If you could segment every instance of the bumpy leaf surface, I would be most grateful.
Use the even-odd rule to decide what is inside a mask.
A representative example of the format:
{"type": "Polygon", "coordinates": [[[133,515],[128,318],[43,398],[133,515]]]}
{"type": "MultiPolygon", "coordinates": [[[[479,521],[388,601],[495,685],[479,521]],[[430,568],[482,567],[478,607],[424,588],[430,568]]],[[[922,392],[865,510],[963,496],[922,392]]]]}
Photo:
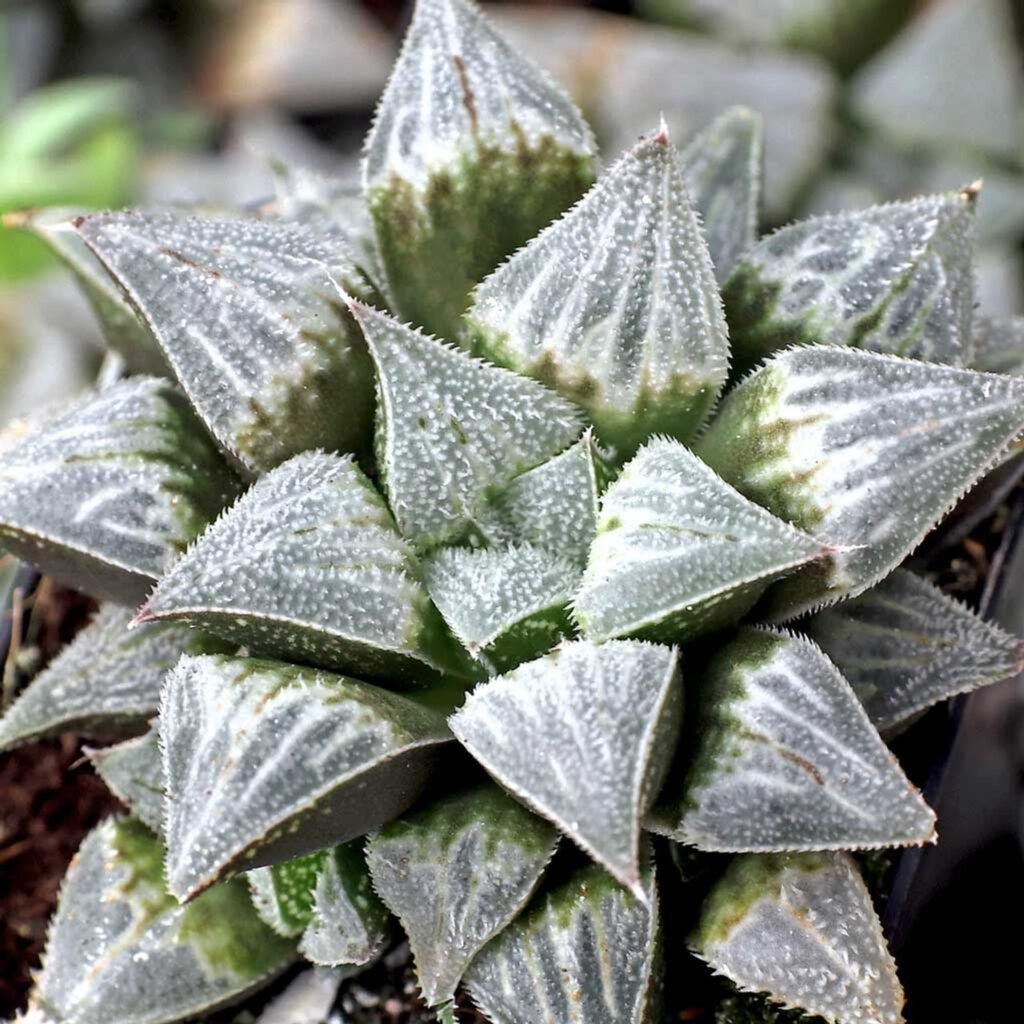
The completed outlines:
{"type": "Polygon", "coordinates": [[[97,214],[81,220],[77,231],[112,274],[151,329],[188,397],[220,445],[250,472],[263,471],[308,448],[357,450],[368,432],[372,414],[372,371],[362,338],[331,285],[331,275],[351,289],[361,287],[341,233],[282,222],[204,218],[162,212],[97,214]]]}
{"type": "Polygon", "coordinates": [[[581,573],[569,560],[527,544],[513,547],[484,549],[444,548],[426,560],[424,570],[429,594],[449,626],[469,652],[497,672],[505,671],[550,649],[559,638],[572,632],[568,609],[581,573]]]}
{"type": "Polygon", "coordinates": [[[235,879],[214,888],[188,907],[182,907],[167,893],[162,869],[163,847],[144,826],[132,820],[108,820],[87,836],[64,881],[34,999],[49,1018],[81,1024],[165,1024],[196,1016],[238,999],[285,969],[294,959],[294,946],[262,924],[253,910],[244,882],[235,879]]]}
{"type": "Polygon", "coordinates": [[[202,626],[214,634],[252,647],[258,653],[394,679],[409,679],[448,666],[447,654],[457,649],[425,594],[413,550],[401,539],[385,503],[351,458],[314,452],[298,455],[262,478],[198,540],[159,585],[140,614],[139,620],[164,619],[202,626]]]}
{"type": "Polygon", "coordinates": [[[656,970],[660,956],[659,918],[653,871],[645,870],[641,899],[622,888],[598,866],[578,871],[559,887],[539,894],[528,911],[488,944],[471,965],[466,978],[473,1000],[494,1024],[536,1024],[540,1021],[557,1021],[561,1024],[651,1024],[658,1019],[656,970]]]}
{"type": "Polygon", "coordinates": [[[224,657],[187,657],[168,675],[161,706],[161,730],[167,797],[168,882],[173,893],[184,900],[229,873],[273,863],[350,840],[402,812],[420,793],[431,772],[440,745],[451,739],[442,717],[409,700],[356,680],[276,662],[224,657]]]}
{"type": "Polygon", "coordinates": [[[748,369],[770,353],[789,344],[846,345],[950,364],[968,363],[974,300],[972,248],[975,190],[945,194],[809,219],[783,228],[764,239],[740,259],[723,291],[737,371],[748,369]]]}
{"type": "Polygon", "coordinates": [[[401,315],[452,341],[471,289],[502,260],[574,202],[593,181],[594,142],[588,127],[571,101],[547,76],[510,47],[466,0],[419,0],[401,53],[383,97],[367,145],[363,179],[391,292],[401,315]]]}
{"type": "Polygon", "coordinates": [[[926,581],[905,570],[899,570],[853,600],[823,610],[801,625],[808,635],[817,642],[851,684],[878,730],[889,733],[932,704],[1014,675],[1024,667],[1024,643],[982,619],[926,581]]]}
{"type": "Polygon", "coordinates": [[[354,302],[351,307],[366,336],[377,368],[380,397],[377,430],[378,459],[390,505],[403,535],[418,546],[429,547],[463,534],[481,515],[489,494],[503,488],[514,477],[564,450],[578,438],[582,424],[578,410],[570,403],[535,382],[471,358],[367,306],[354,302]]]}
{"type": "Polygon", "coordinates": [[[773,588],[773,614],[778,620],[859,593],[889,573],[1001,455],[1008,444],[1024,427],[1024,381],[856,350],[813,346],[784,352],[732,391],[694,451],[742,494],[840,550],[773,588]]]}
{"type": "Polygon", "coordinates": [[[726,281],[741,254],[753,245],[757,238],[761,192],[763,155],[763,124],[760,114],[745,107],[730,107],[691,140],[681,154],[682,170],[694,208],[699,213],[717,281],[721,284],[726,281]]]}
{"type": "Polygon", "coordinates": [[[902,1024],[903,994],[870,897],[854,861],[845,853],[789,855],[748,855],[735,858],[704,904],[701,921],[691,940],[692,950],[745,991],[764,991],[775,1001],[839,1024],[902,1024]]]}
{"type": "Polygon", "coordinates": [[[748,627],[715,653],[698,678],[695,701],[696,713],[681,794],[656,810],[649,826],[677,840],[711,851],[787,851],[868,848],[921,843],[933,839],[935,816],[906,778],[872,725],[851,688],[817,647],[805,639],[748,627]]]}
{"type": "Polygon", "coordinates": [[[376,890],[399,919],[410,941],[420,983],[426,1002],[434,1006],[454,998],[455,989],[469,964],[489,940],[503,930],[528,901],[557,843],[556,830],[489,783],[451,795],[416,813],[388,825],[369,841],[367,859],[376,890]]]}
{"type": "Polygon", "coordinates": [[[824,554],[822,544],[762,509],[734,490],[681,444],[667,439],[655,439],[643,447],[605,494],[595,539],[581,588],[575,600],[575,615],[585,635],[595,640],[632,635],[669,642],[734,623],[750,609],[771,581],[824,554]]]}
{"type": "Polygon", "coordinates": [[[292,938],[300,937],[312,918],[313,892],[317,879],[332,851],[325,849],[246,872],[244,876],[249,885],[253,904],[261,919],[279,935],[292,938]]]}
{"type": "Polygon", "coordinates": [[[163,832],[164,785],[161,755],[156,728],[143,735],[110,747],[88,751],[88,757],[103,780],[116,797],[129,808],[132,814],[157,835],[163,832]]]}
{"type": "Polygon", "coordinates": [[[978,317],[974,323],[972,368],[981,371],[1024,375],[1024,316],[998,318],[978,317]]]}
{"type": "Polygon", "coordinates": [[[636,641],[612,641],[601,646],[583,641],[566,644],[550,653],[476,689],[449,722],[457,738],[505,788],[555,824],[627,886],[640,893],[640,821],[656,795],[673,754],[681,713],[681,685],[675,649],[636,641]]]}
{"type": "Polygon", "coordinates": [[[126,604],[137,604],[201,529],[237,492],[238,483],[219,457],[180,393],[169,383],[150,378],[134,378],[95,392],[38,425],[10,427],[0,438],[0,545],[49,574],[99,598],[126,604]]]}
{"type": "Polygon", "coordinates": [[[92,738],[107,738],[137,732],[148,718],[156,714],[163,675],[198,640],[189,630],[176,624],[152,624],[128,631],[133,612],[115,605],[103,606],[92,622],[33,680],[0,721],[0,750],[63,732],[76,732],[92,738]]]}
{"type": "Polygon", "coordinates": [[[664,131],[643,141],[619,160],[578,205],[516,254],[477,289],[467,320],[474,348],[501,365],[542,380],[586,408],[602,440],[628,456],[653,432],[662,431],[685,440],[695,432],[717,395],[728,371],[728,334],[708,250],[684,183],[678,158],[664,131]]]}

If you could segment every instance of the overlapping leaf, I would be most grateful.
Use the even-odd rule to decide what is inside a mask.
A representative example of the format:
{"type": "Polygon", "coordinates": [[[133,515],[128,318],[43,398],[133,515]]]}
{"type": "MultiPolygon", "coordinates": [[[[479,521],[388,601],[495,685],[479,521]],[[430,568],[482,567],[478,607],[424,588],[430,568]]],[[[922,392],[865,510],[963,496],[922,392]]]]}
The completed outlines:
{"type": "Polygon", "coordinates": [[[1014,675],[1024,667],[1024,643],[982,619],[926,581],[905,570],[898,570],[858,597],[819,612],[802,626],[809,636],[817,642],[850,683],[874,724],[884,733],[894,731],[932,704],[1014,675]]]}
{"type": "Polygon", "coordinates": [[[77,231],[118,282],[153,333],[193,405],[223,449],[250,472],[263,472],[298,452],[318,446],[337,450],[358,450],[372,419],[372,371],[361,336],[330,283],[332,276],[353,290],[362,287],[340,232],[279,221],[204,218],[162,212],[96,214],[80,220],[77,231]]]}
{"type": "Polygon", "coordinates": [[[183,899],[197,894],[226,874],[284,860],[348,841],[403,812],[420,793],[435,763],[439,746],[451,739],[442,716],[406,699],[363,682],[278,662],[222,657],[185,657],[167,677],[160,714],[167,801],[168,880],[172,893],[183,899]]]}
{"type": "Polygon", "coordinates": [[[477,953],[515,917],[529,899],[558,841],[555,830],[489,783],[463,790],[386,826],[369,841],[367,858],[375,888],[401,922],[410,941],[424,998],[431,1006],[452,1000],[461,977],[477,953]]]}
{"type": "Polygon", "coordinates": [[[708,249],[688,196],[677,155],[663,129],[623,156],[577,206],[504,264],[476,290],[467,323],[475,350],[502,365],[540,379],[587,409],[601,439],[628,456],[651,434],[660,430],[685,440],[695,432],[714,401],[728,371],[728,334],[708,249]]]}
{"type": "Polygon", "coordinates": [[[999,318],[979,317],[974,323],[972,369],[988,372],[1007,373],[1019,376],[1024,375],[1024,316],[999,318]]]}
{"type": "Polygon", "coordinates": [[[734,623],[750,609],[771,581],[823,555],[823,544],[756,505],[738,493],[678,442],[657,438],[642,448],[604,495],[597,532],[580,591],[575,598],[575,615],[585,635],[597,640],[633,635],[669,642],[734,623]]]}
{"type": "Polygon", "coordinates": [[[594,138],[573,103],[547,76],[510,47],[487,23],[476,6],[463,0],[419,0],[400,56],[381,101],[366,149],[364,184],[391,293],[400,315],[452,341],[471,289],[502,260],[574,202],[593,181],[594,138]]]}
{"type": "Polygon", "coordinates": [[[105,783],[118,799],[128,807],[133,816],[159,836],[163,831],[164,784],[161,755],[156,728],[141,736],[104,749],[87,750],[90,760],[105,783]]]}
{"type": "Polygon", "coordinates": [[[831,555],[773,588],[773,615],[781,619],[861,592],[893,570],[950,508],[1001,456],[1009,442],[1024,428],[1024,382],[1016,379],[849,349],[814,346],[783,352],[732,391],[694,451],[741,493],[836,548],[831,555]]]}
{"type": "Polygon", "coordinates": [[[675,649],[636,641],[613,641],[600,645],[582,641],[563,645],[545,657],[523,665],[504,676],[479,686],[450,720],[451,729],[462,744],[508,790],[559,827],[625,885],[640,893],[640,822],[660,788],[674,750],[683,702],[675,649]]]}
{"type": "Polygon", "coordinates": [[[100,598],[128,604],[137,603],[203,527],[237,492],[238,484],[219,457],[181,395],[171,384],[151,378],[134,378],[90,394],[66,410],[30,427],[12,426],[0,439],[0,545],[68,584],[100,598]]]}
{"type": "Polygon", "coordinates": [[[806,639],[746,627],[730,642],[718,649],[700,675],[694,701],[696,711],[681,789],[655,811],[650,828],[709,851],[789,851],[868,848],[921,843],[933,839],[935,816],[913,788],[878,735],[850,687],[820,650],[806,639]]]}
{"type": "Polygon", "coordinates": [[[764,991],[775,1001],[839,1024],[902,1024],[903,994],[870,897],[854,861],[845,853],[789,855],[748,855],[736,858],[706,900],[699,925],[691,939],[692,950],[745,991],[764,991]]]}
{"type": "Polygon", "coordinates": [[[332,853],[331,849],[322,849],[312,853],[248,871],[243,875],[249,886],[254,907],[261,919],[279,935],[290,938],[298,938],[310,923],[313,911],[313,891],[318,877],[332,853]]]}

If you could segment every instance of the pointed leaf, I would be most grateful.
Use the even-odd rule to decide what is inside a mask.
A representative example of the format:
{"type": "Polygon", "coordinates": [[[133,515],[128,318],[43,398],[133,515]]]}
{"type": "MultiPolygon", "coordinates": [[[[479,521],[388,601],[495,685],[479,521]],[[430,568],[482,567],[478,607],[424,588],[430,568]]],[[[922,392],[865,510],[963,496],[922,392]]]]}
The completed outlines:
{"type": "Polygon", "coordinates": [[[801,625],[810,637],[817,642],[850,683],[877,729],[890,733],[934,703],[1016,675],[1024,666],[1024,642],[982,619],[926,581],[905,570],[898,570],[853,600],[823,610],[801,625]]]}
{"type": "Polygon", "coordinates": [[[265,927],[254,913],[243,881],[233,880],[216,887],[188,907],[181,907],[166,891],[162,868],[163,847],[143,825],[132,820],[109,820],[90,833],[74,860],[64,881],[34,999],[58,1020],[86,1024],[165,1024],[201,1014],[237,1000],[272,979],[294,960],[294,946],[265,927]]]}
{"type": "Polygon", "coordinates": [[[184,651],[193,650],[201,643],[195,634],[174,623],[151,624],[128,631],[133,612],[115,605],[106,605],[96,616],[23,692],[0,721],[0,750],[64,732],[76,732],[95,739],[111,738],[138,732],[157,711],[162,677],[184,651]]]}
{"type": "Polygon", "coordinates": [[[583,632],[595,641],[630,635],[670,642],[735,623],[748,611],[773,580],[823,555],[822,544],[744,498],[677,441],[656,438],[639,451],[604,495],[598,529],[582,585],[575,601],[575,614],[583,632]]]}
{"type": "Polygon", "coordinates": [[[29,430],[13,426],[0,439],[0,542],[10,552],[38,566],[42,571],[102,599],[128,604],[138,603],[190,541],[237,492],[237,482],[227,470],[178,391],[168,383],[150,378],[133,378],[94,393],[29,430]]]}
{"type": "Polygon", "coordinates": [[[474,1002],[494,1024],[536,1024],[541,1021],[556,1021],[560,1024],[654,1024],[658,1019],[658,983],[656,976],[660,961],[660,925],[653,871],[648,867],[643,878],[641,899],[622,888],[597,866],[577,871],[566,883],[538,895],[529,909],[487,945],[471,964],[466,980],[474,1002]]]}
{"type": "Polygon", "coordinates": [[[697,680],[696,712],[680,796],[673,796],[653,813],[650,828],[708,851],[782,851],[871,848],[922,843],[933,839],[935,816],[906,778],[874,728],[849,685],[817,647],[806,639],[748,627],[716,652],[697,680]]]}
{"type": "Polygon", "coordinates": [[[312,452],[295,457],[262,478],[202,536],[159,584],[138,620],[166,619],[198,626],[264,654],[397,680],[428,676],[438,668],[467,668],[455,664],[457,650],[421,584],[415,556],[397,532],[387,506],[351,458],[312,452]]]}
{"type": "Polygon", "coordinates": [[[261,920],[281,936],[295,938],[300,937],[313,917],[313,892],[318,877],[332,852],[329,848],[306,855],[248,871],[244,876],[249,885],[253,905],[261,920]]]}
{"type": "Polygon", "coordinates": [[[765,991],[774,1001],[839,1024],[902,1024],[903,994],[870,897],[854,861],[845,853],[779,856],[749,855],[735,858],[704,904],[701,920],[691,940],[691,948],[717,972],[723,974],[745,991],[765,991]]]}
{"type": "Polygon", "coordinates": [[[974,323],[972,368],[980,371],[1024,375],[1024,316],[995,318],[979,317],[974,323]]]}
{"type": "Polygon", "coordinates": [[[721,285],[726,281],[741,254],[751,247],[757,240],[763,170],[763,121],[759,114],[745,107],[730,107],[691,140],[681,154],[682,170],[694,208],[700,216],[717,280],[721,285]]]}
{"type": "Polygon", "coordinates": [[[475,4],[460,0],[418,0],[404,46],[379,106],[366,149],[363,180],[391,293],[402,316],[452,341],[471,289],[504,258],[572,204],[592,182],[595,147],[591,133],[573,103],[547,76],[508,45],[483,18],[475,4]]]}
{"type": "Polygon", "coordinates": [[[157,731],[155,727],[144,735],[107,748],[86,751],[90,760],[106,785],[120,801],[128,807],[132,814],[157,835],[163,833],[164,785],[162,763],[157,731]]]}
{"type": "Polygon", "coordinates": [[[78,232],[119,283],[156,338],[188,397],[220,445],[249,472],[261,472],[304,450],[316,447],[355,451],[368,439],[372,413],[372,372],[360,333],[338,300],[330,276],[357,290],[362,287],[339,234],[281,222],[204,218],[168,213],[126,213],[92,215],[78,222],[78,232]]]}
{"type": "Polygon", "coordinates": [[[640,821],[658,792],[673,753],[681,715],[681,686],[675,649],[633,641],[614,641],[601,645],[584,642],[567,643],[550,654],[476,688],[449,723],[460,743],[510,792],[549,819],[622,882],[639,893],[640,821]]]}
{"type": "Polygon", "coordinates": [[[490,783],[465,790],[390,824],[369,840],[367,859],[375,888],[401,922],[410,942],[424,999],[432,1007],[454,998],[456,988],[470,962],[489,940],[502,931],[527,903],[557,843],[557,832],[490,783]]]}
{"type": "Polygon", "coordinates": [[[747,370],[767,355],[792,343],[846,345],[949,364],[968,363],[974,294],[972,238],[976,189],[966,190],[810,219],[781,229],[761,241],[741,258],[723,290],[737,371],[747,370]]]}
{"type": "Polygon", "coordinates": [[[600,438],[628,456],[653,432],[663,431],[685,440],[695,432],[714,401],[728,372],[728,334],[708,250],[688,197],[677,156],[663,129],[622,157],[577,206],[504,264],[476,290],[468,322],[474,348],[499,364],[541,380],[586,408],[600,438]]]}
{"type": "Polygon", "coordinates": [[[773,614],[778,620],[861,592],[894,569],[965,492],[1000,458],[1008,443],[1024,428],[1024,381],[854,350],[814,346],[785,351],[731,392],[706,434],[695,444],[695,452],[744,495],[840,550],[773,588],[773,614]]]}
{"type": "Polygon", "coordinates": [[[377,368],[380,396],[377,430],[378,459],[391,508],[403,535],[417,546],[428,547],[460,536],[477,520],[489,494],[504,487],[513,477],[564,450],[578,438],[582,423],[577,408],[537,383],[473,359],[365,305],[353,302],[351,307],[365,334],[377,368]]]}
{"type": "Polygon", "coordinates": [[[225,875],[304,854],[354,838],[402,812],[419,796],[436,760],[438,747],[450,739],[442,716],[411,701],[360,681],[277,662],[221,657],[185,657],[168,675],[161,706],[161,729],[167,797],[168,878],[172,892],[182,899],[191,897],[225,875]]]}
{"type": "Polygon", "coordinates": [[[558,639],[573,632],[568,609],[581,573],[570,561],[529,545],[496,549],[443,548],[423,564],[429,594],[452,631],[470,653],[498,674],[549,650],[558,639]]]}

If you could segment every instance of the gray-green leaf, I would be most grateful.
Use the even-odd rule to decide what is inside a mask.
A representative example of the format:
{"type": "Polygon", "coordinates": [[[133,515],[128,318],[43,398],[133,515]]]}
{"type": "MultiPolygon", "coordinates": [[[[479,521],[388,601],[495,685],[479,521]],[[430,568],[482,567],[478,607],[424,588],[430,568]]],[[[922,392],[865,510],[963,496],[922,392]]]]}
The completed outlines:
{"type": "Polygon", "coordinates": [[[474,349],[503,366],[540,379],[586,408],[601,440],[628,456],[652,433],[663,431],[686,441],[696,431],[717,396],[728,372],[728,334],[708,249],[688,196],[677,155],[664,129],[623,156],[579,204],[505,263],[477,289],[467,320],[474,349]]]}
{"type": "Polygon", "coordinates": [[[804,638],[747,627],[716,652],[694,681],[696,716],[679,795],[674,795],[653,813],[650,828],[708,851],[789,851],[870,848],[924,843],[934,838],[935,817],[885,746],[848,683],[815,645],[804,638]]]}
{"type": "Polygon", "coordinates": [[[455,990],[470,962],[489,940],[502,931],[527,903],[557,843],[556,830],[489,783],[467,789],[436,802],[429,807],[390,824],[370,839],[366,855],[375,888],[404,926],[415,960],[420,984],[427,1004],[434,1006],[454,998],[455,990]]]}
{"type": "Polygon", "coordinates": [[[166,381],[136,377],[91,394],[39,424],[11,426],[0,438],[0,545],[66,583],[102,599],[136,605],[194,537],[237,493],[238,483],[223,463],[179,391],[166,381]]]}
{"type": "Polygon", "coordinates": [[[120,801],[128,807],[132,814],[157,835],[163,833],[164,782],[157,728],[153,728],[144,735],[107,748],[87,750],[90,761],[107,786],[120,801]]]}
{"type": "Polygon", "coordinates": [[[902,1024],[903,994],[868,891],[852,858],[842,853],[788,855],[748,855],[735,858],[704,904],[701,919],[690,941],[692,949],[714,969],[746,991],[763,991],[777,1002],[838,1024],[902,1024]]]}
{"type": "Polygon", "coordinates": [[[160,714],[167,801],[168,879],[171,891],[181,899],[189,898],[228,874],[301,855],[357,837],[402,812],[416,799],[430,775],[440,746],[451,739],[442,716],[406,699],[360,681],[277,662],[221,657],[184,657],[166,679],[160,714]]]}
{"type": "Polygon", "coordinates": [[[449,721],[452,730],[463,745],[509,792],[549,819],[624,884],[642,896],[640,872],[640,822],[656,796],[673,754],[682,711],[681,686],[676,649],[635,641],[612,641],[602,645],[581,641],[563,645],[548,655],[478,687],[449,721]]]}
{"type": "Polygon", "coordinates": [[[751,502],[726,483],[682,445],[671,439],[654,439],[639,451],[604,495],[598,527],[583,581],[573,609],[583,632],[594,641],[630,635],[670,642],[735,623],[750,609],[772,581],[824,555],[823,544],[751,502]]]}
{"type": "Polygon", "coordinates": [[[980,371],[1003,373],[1024,376],[1024,316],[1000,317],[978,317],[974,323],[972,368],[980,371]]]}

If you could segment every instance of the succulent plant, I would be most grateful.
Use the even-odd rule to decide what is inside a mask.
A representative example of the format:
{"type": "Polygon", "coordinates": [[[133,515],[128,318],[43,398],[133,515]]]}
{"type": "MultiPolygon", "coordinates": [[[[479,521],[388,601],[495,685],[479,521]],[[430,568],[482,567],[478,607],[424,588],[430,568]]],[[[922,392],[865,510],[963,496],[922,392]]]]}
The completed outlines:
{"type": "Polygon", "coordinates": [[[62,409],[10,427],[0,441],[0,539],[9,551],[105,602],[93,622],[29,685],[0,722],[3,747],[66,730],[126,741],[89,754],[129,811],[88,836],[65,881],[29,1018],[56,1024],[165,1024],[236,1001],[301,960],[357,970],[405,932],[425,1001],[450,1023],[462,988],[494,1024],[644,1024],[658,1020],[668,929],[689,929],[689,950],[737,988],[840,1024],[897,1024],[903,995],[854,852],[933,842],[936,819],[885,743],[933,703],[1014,674],[1024,646],[901,565],[975,482],[1007,458],[1024,426],[1024,380],[973,366],[1015,367],[1023,339],[1019,322],[974,324],[971,259],[975,188],[806,222],[757,239],[761,128],[752,112],[730,110],[680,152],[661,126],[595,177],[596,147],[580,113],[553,83],[511,49],[466,0],[421,0],[368,141],[363,199],[314,176],[283,173],[279,201],[257,215],[138,211],[30,221],[80,276],[131,372],[62,409]],[[673,844],[725,856],[694,919],[659,891],[673,844]]]}

